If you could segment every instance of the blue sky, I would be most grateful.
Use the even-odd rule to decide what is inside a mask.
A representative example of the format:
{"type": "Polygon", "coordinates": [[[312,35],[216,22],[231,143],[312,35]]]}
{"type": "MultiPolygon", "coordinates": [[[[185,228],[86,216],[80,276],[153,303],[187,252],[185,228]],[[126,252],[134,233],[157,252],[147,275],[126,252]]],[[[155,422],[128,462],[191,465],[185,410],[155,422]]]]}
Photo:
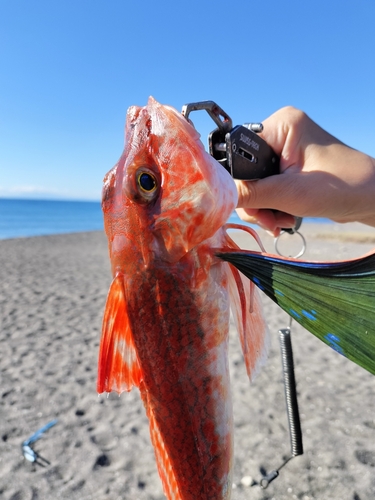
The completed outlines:
{"type": "MultiPolygon", "coordinates": [[[[60,2],[48,0],[0,0],[0,197],[77,199],[99,200],[103,175],[115,164],[123,149],[123,133],[126,110],[131,104],[144,105],[149,95],[179,109],[187,102],[210,99],[216,101],[238,124],[248,121],[260,121],[279,108],[289,104],[301,108],[326,129],[353,147],[375,156],[375,2],[362,0],[300,1],[263,0],[259,1],[163,0],[65,0],[60,2]]],[[[204,141],[215,125],[202,113],[193,113],[192,118],[204,141]]]]}

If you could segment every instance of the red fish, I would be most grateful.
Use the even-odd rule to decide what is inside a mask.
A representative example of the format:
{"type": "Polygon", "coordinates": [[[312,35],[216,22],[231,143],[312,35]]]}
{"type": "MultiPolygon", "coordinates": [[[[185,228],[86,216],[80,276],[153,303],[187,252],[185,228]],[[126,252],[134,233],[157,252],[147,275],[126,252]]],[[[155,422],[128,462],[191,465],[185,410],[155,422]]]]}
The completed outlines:
{"type": "Polygon", "coordinates": [[[113,277],[106,304],[99,357],[98,392],[130,391],[133,385],[138,387],[150,422],[150,430],[159,472],[167,498],[177,500],[217,500],[230,498],[232,486],[233,425],[227,349],[231,303],[240,336],[248,373],[251,377],[265,357],[267,346],[267,337],[258,296],[236,269],[215,256],[217,249],[237,248],[226,232],[225,223],[236,205],[237,193],[232,177],[205,150],[194,127],[172,107],[162,105],[150,98],[146,107],[130,107],[127,114],[125,149],[118,163],[105,177],[102,203],[113,277]]]}

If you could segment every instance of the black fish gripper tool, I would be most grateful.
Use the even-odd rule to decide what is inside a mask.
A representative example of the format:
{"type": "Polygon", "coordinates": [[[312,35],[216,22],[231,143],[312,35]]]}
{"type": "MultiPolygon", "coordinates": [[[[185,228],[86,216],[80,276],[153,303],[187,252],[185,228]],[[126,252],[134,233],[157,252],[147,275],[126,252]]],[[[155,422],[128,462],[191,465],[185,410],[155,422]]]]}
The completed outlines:
{"type": "MultiPolygon", "coordinates": [[[[265,178],[274,175],[280,174],[280,159],[267,142],[258,135],[263,129],[262,123],[248,123],[234,126],[231,118],[220,106],[213,101],[201,101],[187,104],[182,107],[182,115],[190,122],[189,116],[192,111],[205,110],[218,127],[208,135],[209,154],[225,168],[234,179],[249,181],[265,178]]],[[[296,217],[295,228],[287,228],[282,230],[292,234],[297,231],[302,222],[302,218],[296,217]]]]}

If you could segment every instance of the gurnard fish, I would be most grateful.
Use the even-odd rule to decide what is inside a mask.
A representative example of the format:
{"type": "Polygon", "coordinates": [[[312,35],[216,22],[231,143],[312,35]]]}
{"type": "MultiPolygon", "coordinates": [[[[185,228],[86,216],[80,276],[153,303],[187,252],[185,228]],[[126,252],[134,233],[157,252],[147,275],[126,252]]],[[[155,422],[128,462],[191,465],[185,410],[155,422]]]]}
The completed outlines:
{"type": "Polygon", "coordinates": [[[218,500],[230,498],[232,489],[233,443],[232,407],[228,365],[228,338],[231,303],[238,329],[249,377],[253,377],[266,356],[268,341],[267,331],[257,290],[232,266],[215,256],[215,249],[238,248],[227,234],[225,224],[237,203],[237,192],[233,180],[223,167],[206,152],[194,127],[177,111],[150,98],[146,107],[130,107],[127,113],[124,151],[118,163],[105,177],[102,204],[113,277],[105,309],[99,356],[97,392],[130,391],[133,385],[138,387],[149,419],[151,439],[155,452],[158,469],[167,498],[177,500],[218,500]]]}
{"type": "MultiPolygon", "coordinates": [[[[105,177],[102,204],[113,277],[106,304],[99,355],[97,392],[130,391],[133,386],[138,386],[150,423],[150,432],[159,472],[167,498],[177,500],[230,499],[232,482],[233,428],[227,352],[230,306],[238,330],[247,372],[251,380],[267,357],[268,335],[256,286],[272,299],[294,319],[336,351],[375,375],[375,252],[354,260],[339,262],[307,262],[238,248],[228,235],[226,221],[238,202],[234,182],[224,168],[206,153],[193,126],[175,110],[150,98],[146,107],[132,107],[128,110],[124,151],[118,163],[105,177]]],[[[235,226],[251,232],[261,246],[259,239],[249,228],[235,226]]]]}

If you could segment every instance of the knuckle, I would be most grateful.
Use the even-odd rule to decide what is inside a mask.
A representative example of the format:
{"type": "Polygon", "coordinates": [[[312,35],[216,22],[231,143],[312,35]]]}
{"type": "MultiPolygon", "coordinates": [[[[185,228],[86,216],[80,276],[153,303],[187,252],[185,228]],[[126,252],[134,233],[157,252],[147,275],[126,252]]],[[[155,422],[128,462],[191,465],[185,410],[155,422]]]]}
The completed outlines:
{"type": "Polygon", "coordinates": [[[288,106],[284,108],[283,107],[284,112],[287,117],[289,122],[294,124],[295,125],[300,125],[304,123],[308,118],[307,114],[303,111],[299,109],[292,106],[288,106]]]}

